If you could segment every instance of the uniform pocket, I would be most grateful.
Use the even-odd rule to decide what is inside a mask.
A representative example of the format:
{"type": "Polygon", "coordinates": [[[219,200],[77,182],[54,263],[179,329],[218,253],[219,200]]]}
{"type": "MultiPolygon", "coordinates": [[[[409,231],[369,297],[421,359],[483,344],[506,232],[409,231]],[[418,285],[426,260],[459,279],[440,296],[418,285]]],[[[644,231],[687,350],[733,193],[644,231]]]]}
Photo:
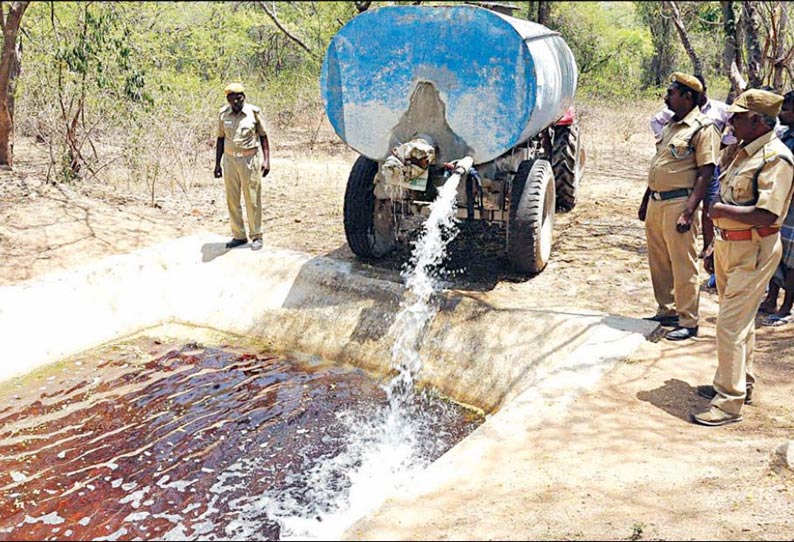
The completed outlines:
{"type": "Polygon", "coordinates": [[[246,118],[239,123],[238,130],[239,134],[242,138],[246,139],[252,137],[255,129],[254,120],[246,118]]]}
{"type": "Polygon", "coordinates": [[[686,141],[674,141],[669,144],[671,155],[676,159],[680,160],[686,158],[692,154],[693,150],[686,141]]]}
{"type": "Polygon", "coordinates": [[[735,203],[740,204],[751,202],[754,198],[752,183],[752,179],[747,176],[736,177],[731,183],[732,198],[735,203]]]}

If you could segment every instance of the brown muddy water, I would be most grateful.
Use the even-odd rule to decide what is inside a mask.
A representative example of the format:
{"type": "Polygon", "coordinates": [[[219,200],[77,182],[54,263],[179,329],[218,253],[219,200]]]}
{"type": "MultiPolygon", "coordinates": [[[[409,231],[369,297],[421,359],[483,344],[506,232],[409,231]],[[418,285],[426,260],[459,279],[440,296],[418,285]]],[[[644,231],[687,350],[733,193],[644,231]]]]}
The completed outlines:
{"type": "Polygon", "coordinates": [[[375,507],[393,488],[405,483],[479,425],[483,418],[429,393],[417,393],[390,403],[380,383],[358,369],[321,362],[296,362],[251,348],[170,343],[144,337],[103,348],[0,385],[0,540],[72,540],[223,539],[336,538],[354,520],[375,507]]]}

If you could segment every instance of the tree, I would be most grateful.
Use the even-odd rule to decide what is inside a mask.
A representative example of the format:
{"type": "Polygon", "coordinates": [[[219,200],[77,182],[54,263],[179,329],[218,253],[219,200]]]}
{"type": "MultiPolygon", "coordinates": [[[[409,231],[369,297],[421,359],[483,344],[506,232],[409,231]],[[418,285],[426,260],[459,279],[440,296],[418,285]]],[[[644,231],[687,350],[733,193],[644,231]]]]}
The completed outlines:
{"type": "Polygon", "coordinates": [[[538,9],[537,22],[542,25],[549,26],[551,21],[551,2],[548,0],[538,0],[538,9]]]}
{"type": "Polygon", "coordinates": [[[653,55],[645,70],[644,79],[645,86],[658,86],[666,84],[666,79],[673,70],[676,58],[675,50],[672,46],[672,24],[670,18],[663,15],[662,5],[654,2],[635,2],[634,4],[643,21],[649,29],[653,46],[653,55]]]}
{"type": "Polygon", "coordinates": [[[0,57],[0,165],[13,166],[14,124],[14,101],[16,82],[21,63],[21,50],[18,35],[22,18],[30,2],[24,1],[10,2],[7,11],[4,2],[0,2],[0,27],[3,33],[3,44],[2,57],[0,57]]]}
{"type": "Polygon", "coordinates": [[[772,28],[774,38],[773,41],[774,45],[773,49],[774,53],[773,64],[773,86],[777,89],[782,89],[783,85],[783,76],[784,68],[788,65],[791,58],[791,50],[787,53],[785,49],[785,31],[788,24],[788,14],[782,2],[777,2],[776,10],[777,16],[777,25],[774,24],[774,17],[773,20],[772,28]]]}
{"type": "Polygon", "coordinates": [[[759,23],[756,2],[752,1],[744,1],[742,4],[742,17],[747,53],[747,68],[749,80],[749,84],[753,87],[757,87],[763,84],[762,71],[762,55],[759,40],[759,23]]]}
{"type": "Polygon", "coordinates": [[[145,71],[136,64],[140,57],[136,52],[129,18],[125,16],[123,4],[111,2],[99,3],[85,2],[78,4],[50,4],[51,33],[55,40],[54,49],[49,57],[51,75],[55,79],[49,81],[58,110],[57,120],[50,129],[49,143],[60,148],[50,158],[64,180],[80,178],[84,165],[94,176],[99,169],[92,164],[98,156],[93,140],[103,125],[110,124],[120,116],[130,118],[135,112],[136,106],[151,106],[152,98],[145,89],[145,71]]]}
{"type": "Polygon", "coordinates": [[[690,38],[682,19],[678,6],[676,1],[665,1],[664,3],[671,13],[673,22],[679,34],[683,46],[692,63],[694,72],[696,74],[703,74],[703,69],[702,62],[692,46],[690,38]]]}
{"type": "Polygon", "coordinates": [[[723,16],[723,29],[725,42],[723,52],[723,60],[724,68],[731,82],[731,94],[728,98],[737,96],[745,89],[747,85],[740,71],[741,59],[741,52],[739,44],[738,33],[739,28],[736,21],[732,0],[724,0],[720,2],[723,16]]]}

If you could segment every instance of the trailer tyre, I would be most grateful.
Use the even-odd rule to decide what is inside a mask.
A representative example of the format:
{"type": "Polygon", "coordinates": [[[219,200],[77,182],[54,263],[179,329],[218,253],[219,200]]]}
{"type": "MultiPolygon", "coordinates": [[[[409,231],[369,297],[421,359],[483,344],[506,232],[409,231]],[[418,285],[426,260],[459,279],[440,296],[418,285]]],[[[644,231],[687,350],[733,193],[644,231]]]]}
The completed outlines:
{"type": "Polygon", "coordinates": [[[555,205],[555,186],[552,165],[546,160],[528,160],[521,163],[513,179],[510,202],[510,216],[507,231],[507,248],[508,258],[514,269],[522,273],[539,273],[544,269],[550,259],[555,205]]]}
{"type": "Polygon", "coordinates": [[[552,154],[552,164],[556,188],[556,211],[565,212],[572,210],[576,204],[577,193],[584,166],[584,152],[579,139],[579,127],[578,123],[565,126],[556,126],[552,154]]]}
{"type": "Polygon", "coordinates": [[[396,247],[396,236],[397,224],[392,202],[388,200],[378,200],[374,194],[374,183],[378,168],[378,163],[364,156],[360,156],[354,164],[349,176],[346,188],[343,213],[345,233],[348,245],[357,256],[366,259],[376,259],[384,256],[396,247]]]}

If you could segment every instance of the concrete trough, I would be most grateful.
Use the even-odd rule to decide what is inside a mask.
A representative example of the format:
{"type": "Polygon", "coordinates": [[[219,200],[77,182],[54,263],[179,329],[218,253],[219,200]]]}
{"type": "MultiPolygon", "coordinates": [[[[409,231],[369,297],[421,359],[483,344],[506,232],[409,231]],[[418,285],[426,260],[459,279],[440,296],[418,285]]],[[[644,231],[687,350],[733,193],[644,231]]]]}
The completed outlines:
{"type": "MultiPolygon", "coordinates": [[[[390,372],[393,325],[405,289],[397,280],[350,263],[287,250],[267,248],[257,253],[246,249],[227,251],[222,236],[200,234],[164,243],[126,255],[113,256],[86,267],[0,288],[0,333],[5,350],[0,380],[22,375],[36,368],[160,324],[177,323],[241,335],[267,344],[276,353],[300,353],[351,364],[383,376],[390,372]]],[[[539,375],[553,374],[578,352],[582,370],[605,369],[616,360],[627,357],[656,327],[651,323],[588,311],[532,309],[532,299],[526,300],[525,308],[500,307],[462,295],[443,293],[440,310],[425,333],[420,352],[424,366],[418,380],[459,401],[492,413],[538,382],[539,375]]]]}
{"type": "MultiPolygon", "coordinates": [[[[268,247],[258,253],[245,249],[225,250],[222,236],[200,234],[168,242],[129,254],[111,257],[86,267],[0,288],[0,343],[5,349],[0,369],[0,381],[23,375],[39,367],[142,332],[166,328],[180,329],[181,338],[197,341],[216,332],[240,336],[241,341],[263,343],[270,352],[297,356],[314,356],[354,365],[380,376],[390,374],[394,324],[404,291],[398,277],[346,262],[268,247]]],[[[532,299],[510,301],[510,308],[449,291],[441,295],[439,311],[424,334],[420,351],[423,366],[418,383],[432,386],[456,401],[480,408],[489,415],[483,424],[429,467],[416,481],[372,511],[348,528],[344,538],[371,539],[399,539],[408,536],[401,526],[425,524],[427,508],[439,506],[433,496],[442,495],[447,508],[466,511],[470,501],[451,498],[459,487],[488,493],[493,464],[509,459],[510,451],[526,447],[537,423],[561,413],[579,392],[593,385],[614,363],[627,357],[659,327],[654,323],[581,310],[532,308],[532,299]]]]}

